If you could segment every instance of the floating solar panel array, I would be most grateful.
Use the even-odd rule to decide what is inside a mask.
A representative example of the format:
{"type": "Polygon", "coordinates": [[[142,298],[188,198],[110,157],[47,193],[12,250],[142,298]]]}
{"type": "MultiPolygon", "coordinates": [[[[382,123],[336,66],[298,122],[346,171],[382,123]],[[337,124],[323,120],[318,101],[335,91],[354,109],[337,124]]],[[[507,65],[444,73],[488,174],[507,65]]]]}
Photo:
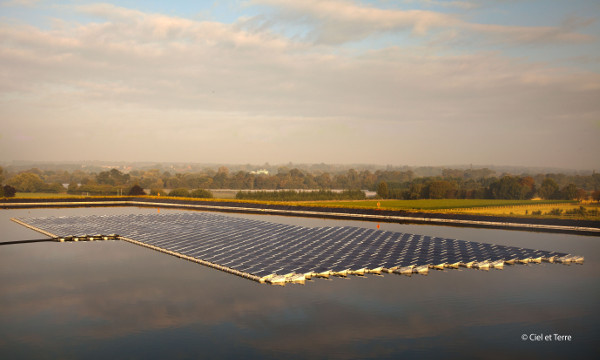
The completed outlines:
{"type": "Polygon", "coordinates": [[[541,262],[583,263],[584,258],[562,253],[395,232],[345,226],[327,227],[305,227],[227,216],[218,214],[193,212],[168,214],[91,216],[76,217],[21,218],[14,221],[62,241],[93,240],[117,238],[257,281],[275,284],[283,284],[289,282],[302,282],[313,277],[360,275],[385,272],[403,274],[426,273],[431,269],[437,269],[465,267],[482,269],[501,268],[506,264],[541,262]],[[92,235],[88,234],[112,234],[108,235],[92,235]]]}

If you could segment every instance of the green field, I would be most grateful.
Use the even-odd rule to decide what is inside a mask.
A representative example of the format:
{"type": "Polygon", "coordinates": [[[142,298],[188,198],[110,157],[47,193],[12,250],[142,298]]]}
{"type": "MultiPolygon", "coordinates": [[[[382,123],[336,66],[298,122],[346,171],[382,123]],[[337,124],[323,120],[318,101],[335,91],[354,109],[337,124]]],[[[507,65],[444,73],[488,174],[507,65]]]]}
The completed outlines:
{"type": "Polygon", "coordinates": [[[302,205],[332,207],[357,208],[364,208],[373,209],[378,208],[377,204],[379,201],[379,208],[387,210],[400,210],[462,214],[484,215],[491,216],[510,216],[523,217],[583,219],[588,220],[600,221],[600,205],[596,202],[580,203],[576,201],[556,200],[502,200],[480,199],[442,199],[438,200],[428,199],[421,200],[377,200],[355,201],[331,201],[309,202],[296,202],[295,204],[302,205]]]}
{"type": "Polygon", "coordinates": [[[63,193],[33,193],[17,192],[15,196],[15,198],[65,198],[80,197],[82,196],[63,193]]]}
{"type": "Polygon", "coordinates": [[[309,205],[333,207],[366,208],[377,208],[377,204],[380,203],[380,208],[398,210],[431,210],[460,209],[490,207],[512,206],[535,205],[561,204],[570,203],[576,203],[575,201],[557,200],[504,200],[482,199],[422,199],[420,200],[376,200],[354,201],[330,201],[308,202],[302,202],[301,205],[309,205]]]}
{"type": "MultiPolygon", "coordinates": [[[[290,202],[264,201],[247,201],[250,202],[273,204],[278,204],[285,203],[297,205],[332,207],[361,208],[377,208],[378,202],[381,209],[406,210],[434,210],[457,209],[466,209],[492,207],[519,206],[527,205],[527,206],[559,204],[577,204],[577,201],[555,200],[504,200],[482,199],[422,199],[418,200],[352,200],[312,201],[290,202]]],[[[15,198],[76,198],[85,196],[63,193],[31,193],[17,192],[15,198]]],[[[229,200],[227,196],[215,196],[215,201],[219,198],[229,200]]],[[[214,195],[224,195],[218,193],[214,195]]]]}

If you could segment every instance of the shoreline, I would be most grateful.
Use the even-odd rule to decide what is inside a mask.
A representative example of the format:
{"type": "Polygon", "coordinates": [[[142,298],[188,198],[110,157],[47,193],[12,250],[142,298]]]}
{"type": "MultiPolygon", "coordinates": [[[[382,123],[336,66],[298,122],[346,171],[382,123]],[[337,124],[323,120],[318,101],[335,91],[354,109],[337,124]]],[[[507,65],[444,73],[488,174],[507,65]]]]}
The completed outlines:
{"type": "Polygon", "coordinates": [[[190,200],[186,199],[138,197],[126,196],[122,197],[98,197],[30,199],[22,198],[4,199],[0,204],[1,209],[17,209],[55,207],[92,207],[115,206],[157,207],[226,212],[230,212],[325,218],[382,222],[455,226],[521,230],[543,232],[566,233],[596,236],[600,236],[600,221],[587,220],[526,218],[431,212],[423,212],[400,210],[363,209],[351,208],[313,206],[264,203],[247,201],[229,201],[220,199],[190,200]]]}

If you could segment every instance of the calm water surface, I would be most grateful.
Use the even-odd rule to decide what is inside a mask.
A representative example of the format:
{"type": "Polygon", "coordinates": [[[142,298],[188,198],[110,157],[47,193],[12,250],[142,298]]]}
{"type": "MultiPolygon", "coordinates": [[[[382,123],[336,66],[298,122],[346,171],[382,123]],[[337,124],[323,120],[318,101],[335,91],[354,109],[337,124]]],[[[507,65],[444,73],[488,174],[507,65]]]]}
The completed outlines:
{"type": "MultiPolygon", "coordinates": [[[[374,275],[309,281],[305,285],[271,286],[257,283],[125,242],[40,243],[0,246],[0,359],[60,358],[64,359],[237,358],[325,358],[330,359],[423,357],[436,358],[597,358],[600,329],[600,237],[514,231],[381,223],[381,229],[564,252],[585,256],[585,265],[546,264],[510,266],[493,271],[461,270],[433,271],[427,276],[374,275]],[[556,341],[553,334],[570,335],[572,341],[556,341]],[[530,334],[543,334],[541,341],[530,341],[530,334]]],[[[0,210],[0,241],[44,238],[39,234],[10,221],[13,216],[49,216],[136,213],[156,213],[158,209],[118,208],[0,210]]],[[[230,215],[305,226],[347,225],[374,228],[377,223],[238,214],[230,215]]],[[[178,211],[160,209],[161,213],[178,211]]]]}

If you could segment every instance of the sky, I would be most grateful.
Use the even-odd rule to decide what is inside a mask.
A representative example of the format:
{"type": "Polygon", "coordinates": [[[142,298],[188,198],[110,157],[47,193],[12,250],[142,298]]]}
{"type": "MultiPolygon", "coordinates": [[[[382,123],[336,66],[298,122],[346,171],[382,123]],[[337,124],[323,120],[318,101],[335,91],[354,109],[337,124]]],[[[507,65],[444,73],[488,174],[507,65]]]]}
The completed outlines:
{"type": "Polygon", "coordinates": [[[600,171],[600,2],[576,0],[397,0],[355,0],[125,1],[106,2],[86,1],[0,0],[0,162],[19,160],[44,161],[142,161],[241,164],[314,163],[440,166],[454,164],[540,166],[600,171]]]}

